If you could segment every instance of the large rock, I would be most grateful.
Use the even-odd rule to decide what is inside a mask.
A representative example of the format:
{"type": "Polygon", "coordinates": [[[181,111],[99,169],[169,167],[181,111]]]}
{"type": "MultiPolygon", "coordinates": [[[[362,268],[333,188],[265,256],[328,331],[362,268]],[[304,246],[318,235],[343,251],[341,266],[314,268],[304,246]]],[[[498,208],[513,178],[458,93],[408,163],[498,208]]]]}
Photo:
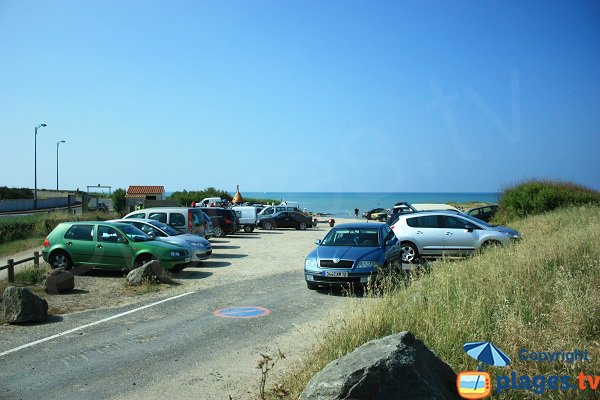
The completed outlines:
{"type": "Polygon", "coordinates": [[[47,320],[48,316],[48,303],[43,299],[36,295],[26,288],[10,286],[5,289],[3,296],[3,317],[6,322],[14,324],[18,323],[37,322],[43,322],[47,320]]]}
{"type": "Polygon", "coordinates": [[[43,283],[43,286],[47,293],[52,294],[60,294],[60,293],[73,290],[75,286],[74,281],[74,276],[72,273],[61,268],[50,270],[50,272],[45,273],[45,279],[43,283]]]}
{"type": "Polygon", "coordinates": [[[312,378],[299,398],[304,400],[329,399],[380,399],[391,400],[396,399],[415,400],[460,399],[456,387],[456,375],[452,369],[441,360],[410,332],[403,332],[380,339],[371,341],[361,346],[354,351],[332,362],[312,378]]]}
{"type": "Polygon", "coordinates": [[[129,272],[126,278],[129,285],[136,286],[142,285],[145,281],[156,282],[161,282],[168,283],[173,282],[166,276],[164,276],[164,271],[160,264],[157,260],[153,260],[129,272]]]}

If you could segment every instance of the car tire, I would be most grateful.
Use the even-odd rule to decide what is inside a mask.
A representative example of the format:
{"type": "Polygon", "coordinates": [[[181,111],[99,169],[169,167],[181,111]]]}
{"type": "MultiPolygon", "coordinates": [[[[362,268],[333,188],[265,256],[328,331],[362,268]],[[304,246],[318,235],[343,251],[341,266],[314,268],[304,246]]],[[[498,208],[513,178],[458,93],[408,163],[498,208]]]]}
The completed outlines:
{"type": "Polygon", "coordinates": [[[155,259],[152,255],[147,254],[143,254],[138,257],[135,262],[131,269],[133,270],[134,269],[141,267],[147,263],[155,259]]]}
{"type": "Polygon", "coordinates": [[[307,227],[306,223],[300,223],[299,225],[299,229],[302,230],[306,230],[307,228],[307,227]]]}
{"type": "Polygon", "coordinates": [[[314,290],[318,289],[318,284],[313,283],[309,282],[307,282],[307,288],[310,290],[314,290]]]}
{"type": "Polygon", "coordinates": [[[250,233],[254,230],[252,226],[248,225],[247,225],[243,227],[244,231],[244,232],[249,233],[250,233]]]}
{"type": "Polygon", "coordinates": [[[266,223],[263,223],[263,228],[266,230],[272,230],[273,228],[273,227],[272,223],[268,222],[264,222],[266,223]]]}
{"type": "Polygon", "coordinates": [[[49,264],[50,264],[52,269],[62,268],[69,271],[72,267],[72,262],[69,256],[66,252],[62,251],[55,251],[51,256],[49,260],[49,264]]]}
{"type": "Polygon", "coordinates": [[[225,236],[225,233],[221,227],[213,227],[213,231],[214,237],[221,238],[225,236]]]}
{"type": "Polygon", "coordinates": [[[417,247],[412,243],[409,242],[405,242],[401,244],[401,258],[402,262],[409,263],[415,263],[419,260],[419,255],[417,247]]]}

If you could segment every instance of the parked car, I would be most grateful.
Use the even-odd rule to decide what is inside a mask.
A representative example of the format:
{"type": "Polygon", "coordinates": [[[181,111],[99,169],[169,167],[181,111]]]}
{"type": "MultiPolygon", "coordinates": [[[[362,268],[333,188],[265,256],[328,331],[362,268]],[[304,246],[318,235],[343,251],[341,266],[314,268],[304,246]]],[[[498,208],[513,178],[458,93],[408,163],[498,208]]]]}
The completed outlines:
{"type": "Polygon", "coordinates": [[[485,246],[493,244],[507,244],[520,237],[519,232],[510,228],[491,225],[483,221],[465,214],[449,211],[425,211],[413,213],[402,214],[391,228],[401,243],[401,257],[404,262],[414,262],[421,258],[436,258],[444,255],[463,256],[471,253],[485,246]]]}
{"type": "Polygon", "coordinates": [[[276,228],[292,228],[304,230],[308,227],[313,227],[313,220],[308,216],[296,211],[284,211],[278,213],[271,217],[266,217],[258,220],[257,226],[263,229],[270,230],[276,228]]]}
{"type": "Polygon", "coordinates": [[[235,206],[231,208],[236,214],[239,220],[240,226],[242,230],[247,233],[253,232],[256,226],[257,217],[258,213],[258,209],[253,206],[235,206]]]}
{"type": "Polygon", "coordinates": [[[67,222],[59,224],[45,239],[42,251],[43,259],[49,263],[52,268],[63,268],[68,270],[75,266],[90,266],[95,268],[108,269],[129,270],[134,269],[154,259],[158,260],[163,268],[167,270],[179,270],[184,268],[191,262],[191,255],[185,248],[169,243],[152,239],[142,231],[134,226],[123,223],[89,221],[91,222],[67,222]]]}
{"type": "Polygon", "coordinates": [[[382,208],[376,208],[371,210],[370,210],[363,213],[362,216],[364,218],[368,220],[375,219],[371,216],[374,214],[378,213],[387,212],[386,209],[382,208]]]}
{"type": "Polygon", "coordinates": [[[370,282],[380,273],[388,269],[401,267],[398,241],[390,227],[384,224],[362,223],[349,223],[339,225],[331,229],[323,240],[316,240],[317,247],[307,255],[304,265],[304,273],[307,287],[312,290],[317,289],[319,285],[328,286],[346,284],[364,285],[370,282]]]}
{"type": "Polygon", "coordinates": [[[204,234],[205,239],[208,239],[214,236],[214,233],[212,221],[208,215],[204,212],[202,212],[204,218],[205,224],[205,236],[204,234]]]}
{"type": "Polygon", "coordinates": [[[200,209],[207,214],[210,218],[213,224],[213,228],[214,236],[220,238],[225,236],[228,234],[232,234],[239,230],[239,226],[235,212],[230,209],[226,209],[219,207],[204,207],[200,209]]]}
{"type": "Polygon", "coordinates": [[[271,217],[275,214],[278,213],[285,211],[299,211],[298,207],[294,206],[280,205],[276,206],[270,206],[266,207],[261,211],[260,211],[258,215],[258,219],[264,218],[271,217]]]}
{"type": "Polygon", "coordinates": [[[138,228],[149,236],[165,242],[170,243],[187,248],[191,256],[191,262],[197,262],[208,259],[212,254],[212,246],[208,240],[197,235],[185,233],[159,221],[151,219],[125,219],[121,220],[115,220],[110,222],[128,223],[138,228]]]}
{"type": "Polygon", "coordinates": [[[131,212],[123,217],[126,219],[130,218],[143,219],[154,219],[169,225],[184,232],[198,235],[204,237],[205,235],[205,224],[201,209],[189,207],[152,207],[131,212]]]}
{"type": "Polygon", "coordinates": [[[496,213],[498,209],[498,205],[487,205],[481,207],[473,208],[466,211],[466,214],[477,218],[486,222],[490,222],[490,221],[496,213]]]}

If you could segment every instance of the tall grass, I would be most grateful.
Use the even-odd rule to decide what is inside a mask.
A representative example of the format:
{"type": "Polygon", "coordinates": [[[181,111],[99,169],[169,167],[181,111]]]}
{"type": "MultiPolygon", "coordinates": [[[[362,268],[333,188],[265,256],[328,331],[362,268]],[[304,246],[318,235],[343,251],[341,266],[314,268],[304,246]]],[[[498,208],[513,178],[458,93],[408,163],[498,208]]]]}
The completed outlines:
{"type": "MultiPolygon", "coordinates": [[[[491,341],[511,356],[513,369],[520,375],[555,374],[576,377],[581,370],[597,375],[600,370],[600,224],[600,206],[581,206],[528,218],[512,225],[523,233],[523,240],[505,248],[492,248],[481,254],[462,261],[443,260],[434,264],[432,271],[417,278],[406,288],[401,288],[372,301],[352,299],[341,321],[324,335],[321,343],[296,370],[290,372],[281,383],[291,391],[291,397],[296,398],[311,377],[328,363],[370,340],[406,330],[411,331],[456,371],[473,370],[478,364],[461,350],[464,342],[491,341]],[[518,361],[517,353],[522,348],[538,351],[567,351],[575,349],[588,349],[593,360],[585,365],[560,363],[544,364],[518,361]]],[[[512,399],[539,398],[530,392],[506,390],[499,398],[512,399]]],[[[581,398],[582,393],[552,392],[553,398],[581,398]]],[[[492,368],[492,373],[509,374],[509,371],[492,368]]]]}

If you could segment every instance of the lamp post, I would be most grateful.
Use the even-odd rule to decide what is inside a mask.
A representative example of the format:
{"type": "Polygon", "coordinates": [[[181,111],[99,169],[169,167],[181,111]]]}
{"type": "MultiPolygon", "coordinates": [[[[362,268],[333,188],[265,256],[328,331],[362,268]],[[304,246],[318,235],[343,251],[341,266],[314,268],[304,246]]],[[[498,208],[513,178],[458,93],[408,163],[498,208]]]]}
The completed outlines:
{"type": "Polygon", "coordinates": [[[43,123],[41,124],[40,124],[35,127],[34,146],[34,209],[37,209],[37,133],[39,128],[48,126],[47,125],[43,123]]]}
{"type": "Polygon", "coordinates": [[[56,189],[58,192],[59,188],[59,183],[58,185],[59,177],[59,145],[62,143],[66,143],[66,141],[65,140],[61,140],[56,143],[57,159],[57,174],[56,189]]]}

